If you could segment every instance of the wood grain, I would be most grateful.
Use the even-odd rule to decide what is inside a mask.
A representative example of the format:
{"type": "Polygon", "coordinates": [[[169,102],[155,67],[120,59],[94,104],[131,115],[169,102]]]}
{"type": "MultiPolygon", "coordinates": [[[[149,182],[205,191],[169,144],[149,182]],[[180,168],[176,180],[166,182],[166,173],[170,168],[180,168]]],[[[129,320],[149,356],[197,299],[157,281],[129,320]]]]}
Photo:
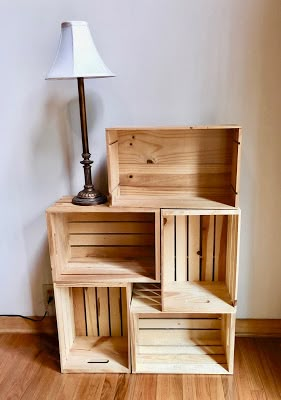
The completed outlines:
{"type": "Polygon", "coordinates": [[[101,374],[90,375],[82,374],[74,374],[64,375],[59,372],[59,356],[56,336],[23,334],[1,334],[0,339],[0,366],[1,370],[0,387],[1,399],[15,398],[27,400],[58,400],[67,399],[78,400],[90,398],[97,400],[132,400],[161,400],[165,399],[188,400],[255,400],[259,399],[268,400],[280,399],[281,351],[281,339],[267,338],[237,338],[235,357],[234,376],[155,375],[101,374]],[[22,372],[23,367],[25,372],[24,378],[22,372]]]}
{"type": "Polygon", "coordinates": [[[237,150],[239,127],[220,127],[136,128],[107,129],[107,143],[109,182],[112,204],[122,206],[129,204],[139,205],[143,204],[163,208],[168,204],[172,207],[198,207],[201,202],[201,208],[204,208],[204,199],[215,201],[225,206],[235,206],[237,201],[235,193],[239,175],[238,171],[240,157],[237,150]],[[181,203],[177,191],[184,189],[183,201],[193,197],[194,204],[181,203]],[[222,192],[218,195],[213,192],[217,189],[222,192]]]}

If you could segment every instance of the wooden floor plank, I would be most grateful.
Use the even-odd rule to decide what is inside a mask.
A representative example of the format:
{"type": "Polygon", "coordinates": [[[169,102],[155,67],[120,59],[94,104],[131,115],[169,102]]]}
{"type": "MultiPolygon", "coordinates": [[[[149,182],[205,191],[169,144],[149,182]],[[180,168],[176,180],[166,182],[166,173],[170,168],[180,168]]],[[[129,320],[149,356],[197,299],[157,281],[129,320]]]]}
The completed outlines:
{"type": "Polygon", "coordinates": [[[183,400],[183,376],[181,375],[157,375],[157,385],[156,400],[161,400],[165,399],[174,400],[183,400]]]}
{"type": "Polygon", "coordinates": [[[73,398],[73,400],[90,400],[94,399],[99,400],[101,397],[103,387],[105,379],[105,374],[86,374],[88,375],[83,375],[81,380],[80,381],[79,386],[73,398]]]}
{"type": "Polygon", "coordinates": [[[60,374],[58,345],[56,337],[52,335],[32,334],[1,334],[0,339],[0,400],[14,399],[29,400],[82,400],[86,399],[109,400],[214,400],[281,400],[281,338],[236,338],[234,376],[186,375],[172,375],[140,374],[136,375],[124,374],[60,374]]]}
{"type": "Polygon", "coordinates": [[[106,374],[103,386],[102,391],[100,398],[100,400],[114,400],[117,386],[118,378],[118,374],[106,374]]]}

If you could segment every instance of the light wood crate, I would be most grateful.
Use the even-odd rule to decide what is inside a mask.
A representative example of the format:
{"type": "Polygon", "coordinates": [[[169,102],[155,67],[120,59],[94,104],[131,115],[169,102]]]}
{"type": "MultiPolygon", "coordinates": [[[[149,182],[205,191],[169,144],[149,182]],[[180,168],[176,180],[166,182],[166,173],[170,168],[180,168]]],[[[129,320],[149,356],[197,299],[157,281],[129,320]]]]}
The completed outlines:
{"type": "Polygon", "coordinates": [[[64,198],[47,210],[47,219],[50,253],[53,278],[53,282],[78,282],[82,285],[89,282],[103,281],[128,282],[151,282],[160,280],[160,210],[152,209],[130,208],[123,209],[101,205],[93,207],[79,207],[72,205],[70,198],[64,198]]]}
{"type": "Polygon", "coordinates": [[[61,366],[62,373],[129,373],[131,370],[130,362],[129,327],[129,303],[131,299],[131,284],[120,286],[116,286],[112,285],[108,287],[97,286],[81,287],[71,287],[64,285],[55,284],[54,288],[58,330],[61,366]]]}
{"type": "Polygon", "coordinates": [[[162,215],[162,230],[161,247],[162,269],[161,273],[162,289],[162,301],[163,311],[175,312],[218,313],[235,313],[237,297],[238,263],[239,245],[240,209],[226,210],[194,210],[166,209],[161,211],[162,215]]]}
{"type": "Polygon", "coordinates": [[[151,128],[115,128],[107,129],[108,179],[112,205],[121,206],[172,208],[191,208],[224,209],[238,206],[240,156],[241,130],[238,126],[212,126],[202,127],[197,127],[151,128]]]}
{"type": "Polygon", "coordinates": [[[131,332],[132,354],[132,373],[165,373],[172,374],[176,373],[205,374],[229,374],[233,373],[235,327],[235,314],[220,313],[216,314],[178,313],[161,312],[161,289],[159,284],[135,284],[131,306],[131,332]]]}

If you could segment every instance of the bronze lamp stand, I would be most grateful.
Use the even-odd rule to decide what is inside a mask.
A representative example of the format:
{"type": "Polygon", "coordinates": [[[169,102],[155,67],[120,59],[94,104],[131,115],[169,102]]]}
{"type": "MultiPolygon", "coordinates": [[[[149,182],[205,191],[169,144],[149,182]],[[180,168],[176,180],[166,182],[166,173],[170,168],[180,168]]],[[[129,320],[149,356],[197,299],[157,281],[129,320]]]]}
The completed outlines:
{"type": "Polygon", "coordinates": [[[86,107],[84,88],[84,78],[79,77],[81,78],[77,78],[78,84],[79,100],[80,118],[81,128],[82,142],[83,154],[82,152],[83,161],[79,162],[83,165],[85,182],[84,189],[77,194],[72,200],[72,203],[76,205],[95,205],[102,204],[107,202],[107,197],[99,192],[95,190],[93,183],[92,184],[91,165],[94,162],[90,158],[91,155],[89,151],[88,136],[87,128],[86,107]]]}

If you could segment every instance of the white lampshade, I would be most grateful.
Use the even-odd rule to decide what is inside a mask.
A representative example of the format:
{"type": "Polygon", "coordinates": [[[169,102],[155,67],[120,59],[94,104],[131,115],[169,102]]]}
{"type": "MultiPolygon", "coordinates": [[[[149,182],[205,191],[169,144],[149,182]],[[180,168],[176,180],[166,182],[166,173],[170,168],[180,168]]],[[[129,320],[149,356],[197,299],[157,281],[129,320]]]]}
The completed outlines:
{"type": "Polygon", "coordinates": [[[70,21],[61,23],[61,33],[60,40],[56,56],[53,64],[46,78],[47,79],[69,79],[81,77],[86,78],[98,78],[115,76],[107,67],[102,60],[94,44],[87,22],[81,21],[70,21]]]}

